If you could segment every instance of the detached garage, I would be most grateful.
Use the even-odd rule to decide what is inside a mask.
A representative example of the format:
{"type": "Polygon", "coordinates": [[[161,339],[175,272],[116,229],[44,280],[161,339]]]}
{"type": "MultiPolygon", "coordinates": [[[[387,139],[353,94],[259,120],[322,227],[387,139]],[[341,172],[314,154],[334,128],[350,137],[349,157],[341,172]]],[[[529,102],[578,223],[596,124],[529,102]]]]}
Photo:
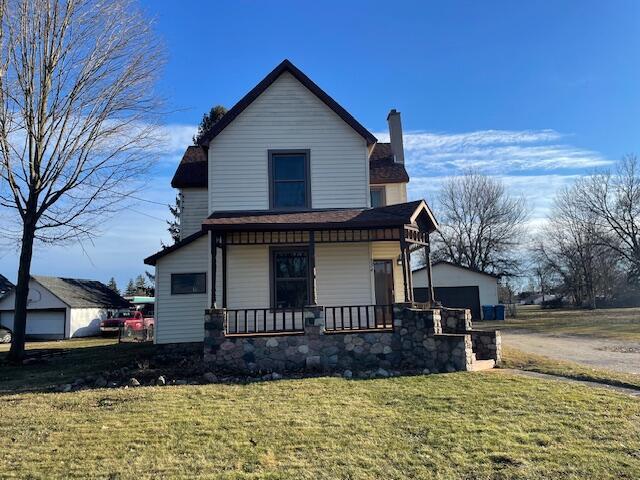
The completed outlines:
{"type": "MultiPolygon", "coordinates": [[[[29,285],[28,305],[26,331],[27,337],[35,339],[67,339],[73,337],[93,336],[99,334],[100,321],[107,318],[107,311],[130,307],[129,302],[100,282],[89,280],[39,276],[32,276],[29,285]]],[[[12,292],[0,300],[0,325],[13,330],[15,293],[12,292]]]]}
{"type": "MultiPolygon", "coordinates": [[[[499,276],[486,273],[463,267],[444,261],[433,263],[432,270],[434,285],[434,294],[436,298],[444,307],[459,308],[470,308],[474,319],[481,319],[481,305],[491,305],[498,304],[498,282],[499,276]]],[[[426,302],[429,298],[429,289],[426,266],[413,271],[414,300],[418,302],[426,302]]]]}

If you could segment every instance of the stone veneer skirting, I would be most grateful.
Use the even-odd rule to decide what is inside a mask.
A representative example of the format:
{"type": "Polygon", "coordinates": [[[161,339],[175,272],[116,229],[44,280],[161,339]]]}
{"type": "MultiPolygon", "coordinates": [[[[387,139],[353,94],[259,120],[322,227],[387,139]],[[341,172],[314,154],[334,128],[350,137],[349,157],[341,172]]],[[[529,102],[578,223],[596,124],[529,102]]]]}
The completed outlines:
{"type": "Polygon", "coordinates": [[[311,307],[305,310],[304,331],[299,333],[243,335],[226,335],[224,331],[224,309],[213,309],[206,312],[205,323],[204,360],[215,368],[236,373],[256,373],[271,372],[368,370],[380,368],[387,370],[428,370],[434,372],[450,372],[470,369],[474,356],[474,344],[482,349],[483,357],[493,352],[495,359],[499,358],[499,335],[494,332],[479,332],[471,330],[471,316],[468,310],[414,308],[411,304],[395,304],[394,309],[394,325],[392,330],[361,331],[346,333],[326,332],[324,326],[324,313],[322,307],[311,307]]]}

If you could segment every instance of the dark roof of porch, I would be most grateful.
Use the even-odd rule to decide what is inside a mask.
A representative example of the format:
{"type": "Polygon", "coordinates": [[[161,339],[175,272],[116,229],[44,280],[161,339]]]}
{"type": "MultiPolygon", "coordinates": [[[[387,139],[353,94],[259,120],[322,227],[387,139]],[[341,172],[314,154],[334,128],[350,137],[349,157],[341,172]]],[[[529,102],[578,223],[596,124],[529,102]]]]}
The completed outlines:
{"type": "Polygon", "coordinates": [[[432,229],[438,228],[436,222],[423,200],[375,208],[329,209],[288,212],[258,211],[251,211],[215,212],[203,221],[203,228],[207,230],[228,231],[250,231],[304,229],[313,230],[399,227],[414,223],[414,216],[423,204],[427,213],[432,219],[432,229]]]}

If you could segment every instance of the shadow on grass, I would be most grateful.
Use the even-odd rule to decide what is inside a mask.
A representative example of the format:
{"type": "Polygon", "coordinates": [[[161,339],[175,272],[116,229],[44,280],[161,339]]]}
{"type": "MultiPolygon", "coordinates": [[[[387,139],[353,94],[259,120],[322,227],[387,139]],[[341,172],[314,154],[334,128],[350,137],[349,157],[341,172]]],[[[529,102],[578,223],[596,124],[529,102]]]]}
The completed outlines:
{"type": "Polygon", "coordinates": [[[4,352],[0,353],[0,395],[30,392],[52,392],[59,385],[73,382],[78,379],[92,375],[97,375],[130,366],[136,362],[152,357],[156,351],[155,345],[147,343],[129,343],[86,346],[74,349],[72,343],[66,344],[61,343],[57,348],[44,348],[33,347],[27,351],[28,364],[18,366],[8,363],[6,359],[8,354],[4,352]],[[72,348],[64,348],[67,344],[72,348]]]}

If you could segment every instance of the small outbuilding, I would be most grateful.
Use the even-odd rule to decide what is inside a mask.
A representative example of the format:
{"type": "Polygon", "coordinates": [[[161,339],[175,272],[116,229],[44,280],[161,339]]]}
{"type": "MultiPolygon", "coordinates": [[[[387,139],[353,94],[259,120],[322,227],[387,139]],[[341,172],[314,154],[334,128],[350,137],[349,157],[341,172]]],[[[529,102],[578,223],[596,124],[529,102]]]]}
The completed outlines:
{"type": "MultiPolygon", "coordinates": [[[[90,280],[42,276],[32,276],[29,285],[26,333],[29,338],[42,339],[64,339],[97,335],[100,333],[100,322],[107,317],[108,311],[131,307],[130,303],[101,282],[90,280]]],[[[14,290],[0,300],[0,325],[13,330],[15,295],[14,290]]]]}
{"type": "MultiPolygon", "coordinates": [[[[460,266],[444,261],[439,261],[434,263],[432,267],[435,299],[445,307],[458,308],[467,308],[471,310],[474,319],[478,320],[482,319],[481,305],[493,305],[498,303],[498,284],[499,276],[460,266]]],[[[425,302],[429,300],[429,284],[426,266],[413,271],[414,301],[419,302],[425,302]]]]}
{"type": "Polygon", "coordinates": [[[11,291],[14,287],[14,286],[6,277],[1,274],[0,275],[0,299],[1,299],[11,291]]]}

